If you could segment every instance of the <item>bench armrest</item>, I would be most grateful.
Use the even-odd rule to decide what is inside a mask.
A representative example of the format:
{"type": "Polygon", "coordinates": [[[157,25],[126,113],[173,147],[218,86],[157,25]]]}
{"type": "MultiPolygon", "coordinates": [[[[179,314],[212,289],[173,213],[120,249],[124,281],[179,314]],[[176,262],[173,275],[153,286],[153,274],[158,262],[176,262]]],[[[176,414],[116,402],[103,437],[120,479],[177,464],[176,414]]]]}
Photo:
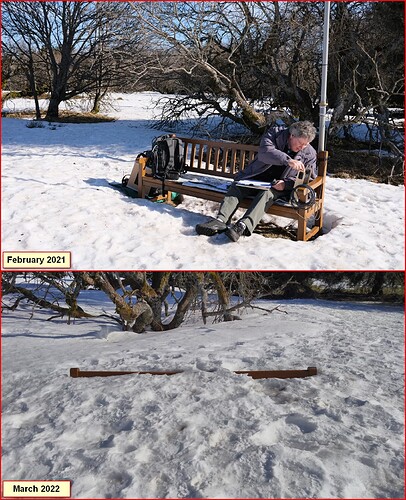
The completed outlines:
{"type": "Polygon", "coordinates": [[[315,180],[310,181],[308,185],[312,188],[314,189],[320,186],[324,183],[324,178],[320,176],[319,176],[314,179],[315,180]]]}

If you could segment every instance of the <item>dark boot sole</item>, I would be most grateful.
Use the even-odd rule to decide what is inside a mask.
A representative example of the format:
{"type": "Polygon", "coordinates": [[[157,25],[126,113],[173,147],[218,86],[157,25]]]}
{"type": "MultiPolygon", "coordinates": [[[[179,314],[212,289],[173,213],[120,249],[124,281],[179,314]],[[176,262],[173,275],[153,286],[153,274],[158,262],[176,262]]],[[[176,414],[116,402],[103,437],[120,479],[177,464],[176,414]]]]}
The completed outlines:
{"type": "Polygon", "coordinates": [[[198,235],[213,236],[216,234],[218,234],[226,231],[226,229],[222,230],[217,230],[210,228],[201,227],[197,227],[195,228],[198,235]]]}
{"type": "Polygon", "coordinates": [[[227,230],[227,228],[226,224],[221,222],[222,221],[215,220],[211,220],[211,221],[204,223],[195,225],[195,229],[198,235],[212,236],[216,234],[221,233],[227,230]]]}
{"type": "Polygon", "coordinates": [[[234,231],[227,229],[225,232],[225,234],[231,241],[236,242],[239,240],[240,236],[239,234],[234,231]]]}

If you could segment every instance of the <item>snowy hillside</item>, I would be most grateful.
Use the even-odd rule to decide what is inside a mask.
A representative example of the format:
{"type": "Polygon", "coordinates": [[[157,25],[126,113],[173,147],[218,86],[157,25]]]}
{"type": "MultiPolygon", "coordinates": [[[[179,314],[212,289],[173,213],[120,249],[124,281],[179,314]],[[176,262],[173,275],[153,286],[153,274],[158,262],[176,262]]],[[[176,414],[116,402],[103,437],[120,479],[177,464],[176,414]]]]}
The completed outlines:
{"type": "MultiPolygon", "coordinates": [[[[303,243],[281,238],[269,239],[257,234],[233,244],[223,235],[210,238],[195,235],[194,226],[217,213],[218,204],[188,197],[182,205],[175,207],[127,197],[109,185],[109,181],[120,181],[123,175],[130,172],[137,153],[150,148],[152,137],[159,135],[160,131],[149,128],[158,94],[140,93],[131,95],[115,94],[113,101],[115,109],[108,112],[118,120],[110,123],[88,124],[44,124],[44,128],[26,128],[29,121],[5,118],[2,124],[2,194],[3,250],[71,251],[73,269],[184,269],[188,270],[221,269],[360,270],[399,270],[404,268],[404,187],[378,184],[363,180],[328,178],[326,192],[324,234],[313,242],[303,243]]],[[[16,110],[34,106],[31,100],[16,99],[8,102],[5,109],[16,110]]],[[[266,221],[273,220],[285,227],[289,219],[277,219],[267,216],[266,221]]]]}
{"type": "MultiPolygon", "coordinates": [[[[74,498],[217,497],[290,498],[294,497],[331,498],[404,498],[403,386],[404,348],[403,308],[388,306],[298,300],[280,303],[278,311],[268,314],[259,309],[250,309],[238,322],[203,325],[198,317],[191,317],[181,328],[165,333],[136,334],[118,331],[107,319],[77,321],[71,326],[60,320],[43,321],[53,313],[34,311],[28,306],[21,311],[5,311],[3,319],[3,479],[71,479],[74,498]],[[316,365],[319,375],[305,379],[277,380],[254,380],[244,375],[235,375],[232,370],[304,368],[316,365]],[[94,370],[149,370],[184,369],[184,373],[169,377],[135,375],[104,378],[69,378],[70,367],[94,370]]],[[[86,310],[112,307],[99,292],[88,291],[86,310]]],[[[261,307],[274,308],[275,302],[260,302],[261,307]]]]}

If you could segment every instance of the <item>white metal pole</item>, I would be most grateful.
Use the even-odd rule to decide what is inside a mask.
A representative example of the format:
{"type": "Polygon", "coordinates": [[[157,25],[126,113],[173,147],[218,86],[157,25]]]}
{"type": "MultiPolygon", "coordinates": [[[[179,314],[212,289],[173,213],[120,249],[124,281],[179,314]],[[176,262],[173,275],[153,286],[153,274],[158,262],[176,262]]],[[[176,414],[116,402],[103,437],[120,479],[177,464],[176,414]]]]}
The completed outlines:
{"type": "Polygon", "coordinates": [[[319,144],[318,151],[324,151],[325,145],[325,138],[326,132],[325,128],[327,105],[327,76],[328,62],[329,40],[330,7],[330,2],[326,1],[324,4],[324,19],[323,34],[322,57],[322,74],[320,103],[319,105],[320,109],[319,132],[319,144]]]}

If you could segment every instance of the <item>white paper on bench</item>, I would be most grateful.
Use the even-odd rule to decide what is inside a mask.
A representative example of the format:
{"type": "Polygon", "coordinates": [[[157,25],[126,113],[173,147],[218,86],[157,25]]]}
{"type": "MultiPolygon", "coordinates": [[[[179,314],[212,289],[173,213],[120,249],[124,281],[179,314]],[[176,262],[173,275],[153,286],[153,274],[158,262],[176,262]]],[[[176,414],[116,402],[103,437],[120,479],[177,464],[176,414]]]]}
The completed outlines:
{"type": "Polygon", "coordinates": [[[192,172],[188,172],[182,175],[176,182],[178,182],[185,186],[194,187],[225,193],[228,189],[232,182],[232,181],[225,178],[205,175],[192,172]]]}
{"type": "Polygon", "coordinates": [[[245,187],[248,187],[258,189],[262,189],[264,190],[269,189],[272,187],[271,183],[267,182],[252,180],[246,179],[248,180],[241,180],[237,182],[237,186],[238,185],[245,187]]]}
{"type": "Polygon", "coordinates": [[[194,187],[209,190],[225,193],[228,189],[232,182],[228,183],[224,183],[216,185],[198,181],[197,182],[189,181],[185,181],[187,182],[182,182],[182,185],[190,187],[194,187]]]}

